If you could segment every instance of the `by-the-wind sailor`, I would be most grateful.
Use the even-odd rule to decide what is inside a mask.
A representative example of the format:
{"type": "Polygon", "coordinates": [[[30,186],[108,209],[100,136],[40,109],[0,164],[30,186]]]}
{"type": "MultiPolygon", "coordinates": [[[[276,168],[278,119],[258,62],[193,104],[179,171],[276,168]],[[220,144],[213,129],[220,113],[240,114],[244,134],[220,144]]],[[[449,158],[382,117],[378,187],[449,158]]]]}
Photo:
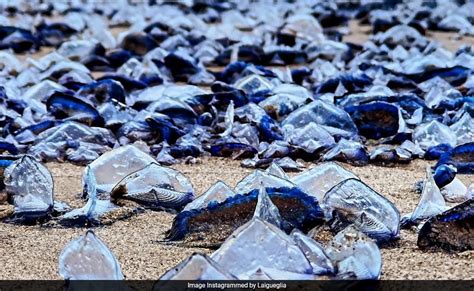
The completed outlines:
{"type": "Polygon", "coordinates": [[[317,198],[321,202],[326,192],[342,181],[352,178],[359,179],[354,174],[335,163],[329,162],[318,165],[312,169],[305,171],[294,177],[290,180],[306,193],[317,198]]]}
{"type": "Polygon", "coordinates": [[[266,170],[267,173],[271,175],[279,177],[286,180],[290,180],[290,179],[283,169],[275,162],[273,162],[266,170]]]}
{"type": "Polygon", "coordinates": [[[425,249],[431,247],[438,247],[448,251],[457,251],[474,250],[474,199],[471,199],[429,219],[420,229],[417,243],[419,247],[425,249]]]}
{"type": "Polygon", "coordinates": [[[173,209],[178,210],[184,207],[188,203],[192,201],[194,197],[194,191],[191,184],[183,174],[173,169],[161,166],[155,163],[151,163],[145,167],[124,177],[111,191],[110,195],[112,199],[126,199],[131,200],[150,208],[155,209],[173,209]]]}
{"type": "Polygon", "coordinates": [[[460,145],[449,151],[441,155],[441,156],[436,166],[437,167],[444,164],[450,164],[454,165],[459,173],[464,174],[474,174],[474,142],[470,142],[472,143],[467,143],[460,145]]]}
{"type": "Polygon", "coordinates": [[[396,239],[398,237],[400,229],[400,214],[394,204],[362,182],[357,179],[349,179],[339,183],[326,193],[322,201],[323,207],[331,218],[330,225],[333,230],[338,231],[346,227],[350,224],[354,224],[361,231],[370,237],[380,242],[396,239]]]}
{"type": "Polygon", "coordinates": [[[454,178],[450,183],[441,188],[440,187],[441,193],[447,202],[455,202],[460,203],[473,198],[468,191],[468,189],[458,178],[454,178]]]}
{"type": "Polygon", "coordinates": [[[221,181],[218,181],[210,187],[207,191],[188,204],[184,207],[183,211],[186,211],[194,209],[199,209],[207,207],[210,203],[219,203],[225,201],[226,199],[235,195],[235,193],[228,185],[221,181]]]}
{"type": "MultiPolygon", "coordinates": [[[[167,240],[201,241],[205,240],[207,244],[214,245],[218,245],[236,229],[240,226],[247,222],[254,216],[259,193],[259,189],[255,189],[246,195],[237,194],[218,204],[209,204],[206,208],[180,212],[175,218],[171,229],[167,234],[167,240]]],[[[265,189],[272,202],[276,206],[281,217],[281,227],[288,233],[297,228],[303,231],[308,231],[317,225],[322,224],[323,213],[318,203],[315,198],[307,195],[297,188],[291,187],[279,187],[273,188],[269,185],[265,189]]]]}
{"type": "Polygon", "coordinates": [[[382,263],[382,259],[380,251],[377,244],[353,226],[349,226],[341,231],[335,236],[326,250],[328,256],[337,268],[337,273],[336,277],[340,279],[357,279],[362,280],[379,279],[381,273],[382,263]]]}
{"type": "Polygon", "coordinates": [[[85,170],[85,175],[84,179],[85,183],[85,193],[88,198],[87,203],[83,207],[70,211],[59,217],[59,223],[64,226],[100,225],[100,217],[108,212],[113,210],[117,208],[109,199],[103,200],[99,200],[97,193],[95,176],[93,174],[89,166],[85,170]]]}
{"type": "Polygon", "coordinates": [[[231,274],[225,269],[208,256],[204,254],[194,253],[176,266],[167,271],[159,280],[236,280],[237,278],[231,274]]]}
{"type": "Polygon", "coordinates": [[[402,219],[401,224],[402,227],[408,227],[414,224],[418,224],[423,221],[428,219],[446,210],[447,207],[444,199],[438,187],[435,182],[430,168],[428,166],[426,170],[427,175],[423,185],[422,195],[420,200],[414,211],[410,214],[405,215],[402,219]]]}
{"type": "Polygon", "coordinates": [[[62,160],[66,154],[66,151],[69,147],[70,142],[75,145],[79,144],[79,148],[83,144],[93,144],[96,146],[102,146],[104,147],[113,145],[115,142],[115,138],[109,130],[97,127],[89,127],[83,124],[71,121],[61,123],[53,127],[43,131],[36,137],[35,144],[29,149],[28,153],[36,157],[46,160],[62,160]]]}
{"type": "Polygon", "coordinates": [[[291,236],[296,243],[303,252],[311,264],[313,269],[313,274],[319,275],[328,274],[332,274],[336,271],[331,261],[325,251],[323,246],[319,243],[311,238],[307,236],[300,231],[296,229],[292,231],[291,236]]]}
{"type": "Polygon", "coordinates": [[[262,266],[295,273],[312,274],[312,266],[302,251],[290,237],[277,227],[259,218],[255,217],[248,222],[240,227],[222,244],[220,248],[210,256],[225,269],[236,276],[247,273],[257,267],[262,266]]]}
{"type": "MultiPolygon", "coordinates": [[[[296,146],[301,149],[308,153],[312,154],[318,151],[330,148],[335,144],[335,141],[331,134],[322,127],[313,122],[311,122],[299,128],[292,130],[287,139],[290,144],[296,146]]],[[[315,155],[311,155],[312,157],[315,155]]]]}
{"type": "Polygon", "coordinates": [[[454,132],[457,137],[457,142],[458,144],[462,144],[474,141],[474,118],[470,116],[470,114],[466,112],[462,116],[458,121],[450,126],[450,129],[454,132]]]}
{"type": "Polygon", "coordinates": [[[319,125],[323,126],[331,135],[337,135],[347,137],[351,137],[357,133],[357,128],[356,126],[347,112],[336,106],[320,100],[316,100],[308,104],[299,108],[288,115],[282,122],[283,127],[291,126],[294,129],[305,125],[310,122],[314,122],[319,125]]]}
{"type": "Polygon", "coordinates": [[[82,236],[71,241],[62,251],[59,258],[59,273],[65,280],[123,280],[123,275],[119,263],[109,248],[95,235],[93,231],[89,230],[82,236]]]}
{"type": "Polygon", "coordinates": [[[457,170],[453,165],[447,164],[443,164],[435,168],[435,170],[433,176],[434,180],[436,184],[440,189],[449,184],[454,180],[457,172],[457,170]]]}
{"type": "MultiPolygon", "coordinates": [[[[97,192],[110,192],[114,186],[126,176],[145,167],[151,163],[156,163],[155,159],[134,145],[127,145],[115,149],[104,154],[94,161],[89,165],[94,175],[97,182],[97,192]]],[[[83,179],[83,185],[85,185],[85,181],[83,179]]]]}
{"type": "Polygon", "coordinates": [[[344,108],[351,116],[354,122],[357,126],[360,134],[368,138],[374,139],[378,139],[382,137],[387,137],[395,135],[399,130],[399,111],[398,107],[392,104],[384,102],[373,102],[354,106],[349,106],[344,108]]]}
{"type": "Polygon", "coordinates": [[[431,122],[419,125],[415,130],[413,134],[413,141],[417,144],[424,150],[436,146],[440,144],[448,144],[453,147],[456,146],[457,140],[456,136],[449,127],[439,122],[440,121],[433,120],[431,122]]]}
{"type": "Polygon", "coordinates": [[[369,160],[368,154],[366,149],[364,145],[359,142],[342,138],[337,144],[326,152],[322,157],[322,161],[329,161],[333,160],[337,161],[344,162],[357,166],[363,166],[368,164],[369,160]]]}
{"type": "Polygon", "coordinates": [[[52,211],[54,202],[53,197],[53,179],[50,173],[46,167],[30,156],[26,155],[14,162],[4,170],[4,183],[7,194],[11,196],[15,207],[13,221],[17,221],[21,222],[30,223],[46,217],[52,211]]]}

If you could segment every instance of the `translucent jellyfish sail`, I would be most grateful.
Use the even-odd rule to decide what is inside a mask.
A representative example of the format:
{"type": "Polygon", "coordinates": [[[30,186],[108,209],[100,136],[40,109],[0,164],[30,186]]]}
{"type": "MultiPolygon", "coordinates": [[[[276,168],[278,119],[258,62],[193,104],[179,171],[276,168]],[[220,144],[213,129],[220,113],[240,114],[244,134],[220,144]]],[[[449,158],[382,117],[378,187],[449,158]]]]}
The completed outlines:
{"type": "Polygon", "coordinates": [[[421,198],[413,213],[406,215],[402,220],[402,226],[408,226],[412,224],[418,224],[421,222],[441,213],[447,209],[445,201],[441,193],[434,180],[430,167],[427,167],[426,172],[427,173],[422,192],[421,198]]]}
{"type": "Polygon", "coordinates": [[[176,266],[167,271],[159,280],[236,280],[237,278],[226,271],[223,267],[218,264],[211,258],[204,254],[194,253],[176,266]]]}
{"type": "Polygon", "coordinates": [[[231,99],[230,103],[227,108],[225,115],[225,130],[221,135],[222,137],[226,137],[231,135],[233,129],[234,117],[234,103],[231,99]]]}
{"type": "Polygon", "coordinates": [[[45,216],[53,209],[53,180],[51,175],[47,168],[30,156],[26,155],[15,161],[4,170],[4,178],[5,190],[12,197],[15,208],[15,215],[23,220],[35,220],[45,216]]]}
{"type": "Polygon", "coordinates": [[[106,213],[118,207],[108,200],[99,200],[97,195],[96,182],[95,177],[89,166],[88,166],[85,171],[84,183],[85,189],[88,199],[87,203],[82,207],[71,211],[66,213],[60,217],[60,224],[67,226],[94,225],[100,224],[100,217],[106,213]]]}
{"type": "Polygon", "coordinates": [[[359,179],[354,174],[335,163],[329,162],[318,165],[312,169],[305,171],[298,175],[294,177],[291,181],[297,185],[301,189],[306,193],[317,198],[321,202],[325,194],[334,186],[343,181],[347,179],[354,178],[359,179]]]}
{"type": "Polygon", "coordinates": [[[332,274],[336,271],[332,263],[322,245],[313,239],[307,236],[299,230],[295,229],[291,232],[291,236],[296,243],[305,254],[305,255],[310,262],[312,266],[314,274],[332,274]]]}
{"type": "Polygon", "coordinates": [[[333,187],[324,197],[322,202],[327,212],[327,216],[332,218],[330,219],[331,227],[334,231],[338,231],[353,223],[365,234],[375,239],[380,242],[394,239],[398,237],[400,226],[400,213],[393,203],[369,187],[358,179],[348,179],[333,187]]]}
{"type": "Polygon", "coordinates": [[[118,261],[110,250],[93,232],[89,230],[82,236],[71,241],[62,251],[59,258],[59,272],[62,277],[67,280],[121,280],[124,278],[118,261]]]}
{"type": "MultiPolygon", "coordinates": [[[[108,192],[121,180],[126,176],[133,172],[141,169],[151,163],[155,162],[155,159],[139,149],[139,148],[133,145],[128,145],[126,146],[120,147],[106,153],[101,156],[89,165],[92,172],[95,177],[97,184],[97,190],[100,192],[108,192]]],[[[85,184],[84,179],[83,182],[85,184]]]]}
{"type": "Polygon", "coordinates": [[[200,196],[191,202],[186,205],[183,210],[184,211],[195,209],[199,209],[207,207],[210,203],[219,203],[225,201],[226,199],[235,195],[235,193],[228,185],[221,181],[218,181],[213,185],[204,193],[200,196]]]}
{"type": "Polygon", "coordinates": [[[260,187],[257,202],[256,208],[254,213],[254,217],[259,217],[259,218],[268,222],[278,227],[281,227],[282,221],[278,208],[274,205],[269,196],[265,188],[262,183],[260,187]]]}
{"type": "Polygon", "coordinates": [[[382,263],[382,259],[380,251],[376,243],[359,231],[353,226],[349,226],[335,236],[326,250],[329,257],[337,267],[337,278],[342,279],[357,279],[362,280],[379,279],[381,273],[382,263]]]}
{"type": "Polygon", "coordinates": [[[289,272],[305,274],[312,274],[312,269],[311,265],[304,254],[291,238],[277,227],[255,216],[247,223],[238,228],[222,245],[219,249],[212,254],[211,258],[231,273],[237,276],[251,271],[260,266],[276,269],[289,272]]]}

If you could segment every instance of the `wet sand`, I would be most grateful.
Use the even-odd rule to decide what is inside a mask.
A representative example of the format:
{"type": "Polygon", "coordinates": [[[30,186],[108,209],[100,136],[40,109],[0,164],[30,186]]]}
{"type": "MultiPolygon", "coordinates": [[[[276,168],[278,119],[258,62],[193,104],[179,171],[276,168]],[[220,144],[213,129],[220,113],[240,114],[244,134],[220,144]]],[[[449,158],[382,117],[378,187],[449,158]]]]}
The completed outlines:
{"type": "MultiPolygon", "coordinates": [[[[170,228],[174,215],[164,212],[148,211],[108,226],[93,228],[94,232],[108,245],[119,261],[126,279],[157,279],[166,271],[194,252],[212,253],[209,249],[190,248],[167,245],[160,242],[164,237],[164,232],[170,228]]],[[[67,229],[36,226],[19,226],[0,223],[0,255],[3,264],[0,270],[0,279],[60,279],[58,272],[58,258],[61,251],[70,240],[86,232],[86,228],[67,229]]],[[[383,259],[382,279],[474,279],[474,251],[450,254],[440,251],[420,251],[416,244],[417,234],[413,231],[402,231],[400,240],[392,247],[382,249],[383,259]]],[[[418,160],[406,166],[393,167],[381,167],[375,166],[357,167],[341,164],[346,168],[352,171],[371,187],[395,203],[398,209],[404,214],[413,210],[419,200],[419,194],[413,192],[413,184],[424,178],[424,169],[429,162],[418,160]]],[[[241,162],[218,158],[203,158],[200,164],[192,165],[181,164],[173,166],[189,178],[196,192],[200,194],[220,179],[232,187],[252,170],[239,167],[241,162]]],[[[81,175],[84,168],[68,164],[50,163],[46,165],[54,175],[56,199],[64,201],[75,207],[85,204],[77,197],[81,190],[81,175]]],[[[468,185],[474,182],[474,176],[460,175],[461,180],[468,185]]],[[[307,167],[314,167],[313,163],[308,163],[307,167]]]]}

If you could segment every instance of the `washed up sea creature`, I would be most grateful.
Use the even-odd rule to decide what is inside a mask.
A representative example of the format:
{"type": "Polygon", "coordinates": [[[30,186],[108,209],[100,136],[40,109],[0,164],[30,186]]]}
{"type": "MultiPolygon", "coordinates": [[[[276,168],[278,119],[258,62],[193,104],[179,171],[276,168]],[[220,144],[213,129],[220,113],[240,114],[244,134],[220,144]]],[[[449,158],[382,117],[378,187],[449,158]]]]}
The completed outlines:
{"type": "Polygon", "coordinates": [[[283,223],[278,208],[274,205],[265,189],[262,182],[259,189],[255,211],[253,217],[257,217],[278,227],[283,229],[283,223]]]}
{"type": "Polygon", "coordinates": [[[401,227],[408,227],[412,225],[416,225],[432,217],[445,211],[447,207],[444,199],[434,179],[430,168],[428,166],[426,170],[427,174],[423,186],[422,194],[420,200],[418,204],[413,212],[402,217],[401,223],[401,227]]]}
{"type": "Polygon", "coordinates": [[[399,110],[396,105],[384,102],[373,102],[356,106],[349,106],[344,108],[351,116],[354,122],[357,126],[360,134],[368,138],[375,139],[380,139],[378,138],[393,136],[398,133],[400,129],[399,110]]]}
{"type": "Polygon", "coordinates": [[[221,246],[221,247],[212,254],[211,258],[228,271],[238,277],[252,270],[257,267],[267,267],[294,273],[307,274],[312,274],[312,267],[310,263],[303,252],[290,237],[277,227],[256,217],[255,217],[234,231],[221,246]]]}
{"type": "Polygon", "coordinates": [[[381,273],[382,263],[382,259],[380,251],[376,243],[365,235],[354,226],[349,226],[338,233],[330,243],[326,250],[328,256],[334,264],[337,269],[336,279],[355,279],[362,280],[379,279],[381,273]]]}
{"type": "Polygon", "coordinates": [[[191,184],[184,175],[173,169],[161,166],[155,163],[151,163],[143,168],[129,174],[116,184],[110,193],[111,199],[116,200],[122,199],[131,200],[152,209],[170,209],[179,210],[194,199],[194,191],[191,184]]]}
{"type": "Polygon", "coordinates": [[[274,161],[266,170],[267,173],[271,175],[279,177],[286,180],[290,180],[290,179],[283,169],[276,163],[274,161]]]}
{"type": "Polygon", "coordinates": [[[101,153],[102,151],[107,150],[116,142],[114,137],[111,132],[106,129],[97,127],[91,127],[72,121],[68,121],[57,125],[41,132],[35,139],[34,145],[28,149],[28,154],[40,159],[48,161],[55,160],[68,160],[70,156],[78,150],[90,150],[87,155],[82,155],[81,159],[72,159],[73,162],[81,163],[85,161],[89,162],[98,158],[99,154],[97,152],[101,153]],[[67,153],[68,149],[74,149],[73,153],[67,153]]]}
{"type": "MultiPolygon", "coordinates": [[[[165,273],[160,279],[165,281],[168,280],[237,280],[237,278],[228,272],[211,258],[204,254],[194,253],[176,266],[165,273]]],[[[159,287],[160,289],[166,286],[166,282],[162,284],[158,283],[154,287],[155,289],[159,287]]]]}
{"type": "Polygon", "coordinates": [[[400,229],[400,213],[393,203],[372,189],[360,180],[352,178],[342,181],[326,193],[322,201],[323,208],[325,208],[327,215],[330,219],[329,224],[333,231],[337,232],[352,224],[358,228],[363,233],[379,242],[389,241],[398,238],[400,229]]]}
{"type": "Polygon", "coordinates": [[[194,209],[200,209],[208,207],[210,204],[219,203],[225,201],[226,199],[235,195],[235,192],[228,185],[221,181],[218,181],[210,187],[207,191],[189,203],[184,207],[183,211],[188,211],[194,209]]]}
{"type": "Polygon", "coordinates": [[[367,151],[365,147],[362,143],[355,141],[342,138],[336,145],[323,154],[322,159],[324,161],[337,161],[349,163],[356,166],[363,166],[369,163],[369,157],[367,151]]]}
{"type": "Polygon", "coordinates": [[[291,188],[295,186],[292,182],[280,176],[272,175],[269,171],[265,172],[260,170],[256,170],[251,173],[245,177],[239,182],[237,184],[234,189],[237,194],[243,194],[251,192],[252,190],[259,189],[261,185],[267,188],[285,188],[283,187],[291,188]]]}
{"type": "Polygon", "coordinates": [[[312,266],[313,270],[313,274],[319,275],[323,275],[328,274],[330,275],[335,273],[335,269],[324,248],[321,244],[309,237],[304,234],[300,231],[296,229],[294,229],[291,234],[291,236],[298,246],[302,250],[312,266]]]}
{"type": "Polygon", "coordinates": [[[105,243],[96,236],[93,231],[89,230],[83,235],[73,240],[64,248],[59,257],[59,273],[65,280],[120,280],[124,279],[119,263],[109,248],[105,244],[105,243]]]}
{"type": "Polygon", "coordinates": [[[101,217],[107,213],[117,209],[118,207],[112,203],[109,199],[104,200],[100,200],[97,194],[96,181],[90,167],[87,167],[85,171],[85,192],[88,198],[87,203],[83,207],[72,210],[59,217],[59,223],[64,226],[93,226],[101,224],[101,217]]]}
{"type": "Polygon", "coordinates": [[[336,106],[320,100],[316,100],[308,104],[299,108],[288,115],[281,123],[282,127],[297,128],[305,125],[311,122],[314,122],[320,125],[332,135],[347,137],[351,137],[357,134],[357,128],[348,113],[336,106]]]}
{"type": "MultiPolygon", "coordinates": [[[[89,166],[95,178],[97,185],[97,190],[99,193],[106,192],[106,193],[110,192],[115,185],[128,175],[145,167],[151,163],[155,163],[155,159],[134,145],[127,145],[115,149],[104,154],[90,164],[89,166]]],[[[84,186],[86,181],[83,178],[83,184],[84,186]]]]}
{"type": "Polygon", "coordinates": [[[435,168],[435,170],[433,176],[433,178],[436,184],[440,189],[449,184],[454,180],[457,172],[457,170],[453,165],[449,164],[443,164],[435,168]]]}
{"type": "Polygon", "coordinates": [[[456,137],[449,127],[439,122],[439,121],[434,120],[428,123],[419,125],[415,130],[413,134],[413,141],[417,144],[424,150],[426,150],[430,148],[444,143],[448,144],[452,147],[456,146],[456,137]]]}
{"type": "MultiPolygon", "coordinates": [[[[201,241],[205,239],[206,243],[213,245],[218,245],[236,229],[251,219],[254,215],[260,190],[255,189],[244,195],[240,194],[227,198],[224,202],[213,204],[209,204],[207,208],[199,209],[195,209],[180,212],[175,218],[171,229],[167,234],[167,239],[173,241],[177,240],[194,241],[201,241]]],[[[282,222],[282,226],[287,233],[296,228],[306,231],[322,223],[323,214],[318,204],[317,200],[294,187],[281,187],[273,188],[268,185],[265,189],[271,201],[278,209],[282,222]]]]}
{"type": "Polygon", "coordinates": [[[470,142],[472,143],[467,143],[460,145],[445,153],[441,156],[436,166],[437,167],[444,164],[451,164],[456,168],[458,173],[465,174],[474,174],[474,142],[470,142]]]}
{"type": "Polygon", "coordinates": [[[455,202],[460,203],[473,198],[472,194],[470,193],[469,193],[468,189],[458,178],[454,178],[451,182],[440,189],[445,201],[450,202],[455,202]]]}
{"type": "Polygon", "coordinates": [[[324,196],[332,187],[345,180],[353,178],[357,179],[357,176],[337,164],[333,162],[329,162],[320,164],[313,168],[301,173],[297,176],[293,177],[291,181],[299,188],[307,194],[317,198],[321,202],[324,196]]]}
{"type": "Polygon", "coordinates": [[[474,244],[473,236],[474,226],[474,199],[471,198],[463,203],[456,206],[448,210],[429,219],[421,228],[418,235],[418,246],[423,249],[430,248],[440,248],[449,251],[457,251],[474,250],[474,244]]]}
{"type": "Polygon", "coordinates": [[[13,216],[10,221],[14,222],[25,223],[29,224],[41,220],[47,219],[52,211],[53,207],[54,188],[52,175],[46,167],[30,156],[25,155],[16,160],[4,170],[4,181],[6,193],[11,196],[15,208],[13,216]]]}

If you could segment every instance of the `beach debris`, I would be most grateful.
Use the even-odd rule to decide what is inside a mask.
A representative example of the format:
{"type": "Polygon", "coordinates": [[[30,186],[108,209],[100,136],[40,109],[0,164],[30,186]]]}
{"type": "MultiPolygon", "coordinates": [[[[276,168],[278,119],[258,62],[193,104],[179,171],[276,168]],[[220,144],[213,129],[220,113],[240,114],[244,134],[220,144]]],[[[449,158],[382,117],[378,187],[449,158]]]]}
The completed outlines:
{"type": "MultiPolygon", "coordinates": [[[[354,165],[407,163],[416,158],[438,159],[443,150],[472,143],[472,102],[474,61],[470,50],[462,47],[455,53],[449,52],[438,43],[426,37],[426,30],[453,30],[470,35],[473,30],[468,17],[458,11],[469,11],[455,4],[436,3],[406,23],[398,18],[413,7],[401,4],[367,5],[359,3],[347,7],[339,2],[327,5],[300,3],[296,10],[283,2],[272,6],[258,2],[226,4],[168,5],[164,3],[150,6],[143,3],[117,3],[106,8],[101,5],[78,7],[73,3],[49,6],[47,13],[40,12],[32,28],[30,15],[38,9],[25,5],[11,13],[29,19],[24,22],[6,17],[0,29],[0,49],[12,49],[0,53],[0,108],[2,137],[21,153],[27,153],[45,161],[66,161],[86,166],[111,150],[139,141],[146,143],[160,162],[167,165],[208,155],[241,159],[246,167],[265,168],[273,162],[288,171],[299,171],[302,167],[294,160],[347,162],[354,165]],[[362,19],[372,26],[373,36],[362,45],[342,42],[341,37],[347,33],[348,19],[362,19]],[[45,46],[53,50],[47,55],[22,61],[15,53],[33,52],[45,46]],[[129,27],[116,37],[111,31],[117,26],[129,27]],[[173,15],[158,21],[149,15],[173,15]],[[264,15],[255,15],[254,11],[272,11],[264,15]],[[48,19],[58,11],[58,20],[48,19]],[[456,14],[446,15],[445,10],[456,14]]],[[[118,179],[103,187],[101,179],[97,178],[99,193],[109,192],[118,179]]],[[[459,162],[459,173],[469,172],[469,162],[459,162]]]]}
{"type": "Polygon", "coordinates": [[[449,251],[457,251],[474,250],[474,244],[473,236],[474,226],[474,200],[472,198],[429,219],[421,228],[418,235],[418,246],[423,249],[430,248],[440,248],[449,251]]]}
{"type": "MultiPolygon", "coordinates": [[[[466,249],[464,234],[459,234],[466,222],[458,208],[447,218],[445,201],[460,203],[473,197],[472,185],[463,185],[464,174],[474,174],[473,139],[474,52],[468,45],[451,52],[433,37],[432,31],[455,31],[459,36],[474,35],[473,4],[454,1],[436,1],[432,3],[368,3],[364,1],[317,3],[302,1],[295,3],[255,1],[182,1],[170,5],[169,1],[97,3],[47,1],[38,5],[19,0],[1,5],[0,27],[0,200],[3,204],[10,197],[14,205],[12,220],[21,217],[26,224],[57,217],[60,224],[72,226],[104,225],[104,219],[113,214],[112,221],[148,208],[177,212],[167,239],[201,243],[216,248],[235,231],[249,244],[242,252],[246,255],[268,255],[263,261],[249,264],[232,277],[243,279],[311,279],[325,270],[339,278],[376,279],[380,274],[379,253],[365,235],[379,243],[398,238],[400,217],[393,204],[334,161],[360,166],[368,164],[398,166],[419,158],[438,161],[424,182],[421,199],[414,212],[400,220],[403,227],[415,224],[428,229],[422,236],[421,244],[466,249]],[[258,169],[239,182],[234,189],[218,182],[195,200],[193,187],[182,173],[162,166],[178,163],[194,164],[209,156],[240,159],[243,167],[258,169]],[[82,182],[85,206],[72,210],[53,197],[53,181],[47,169],[38,162],[67,162],[85,166],[82,182]],[[295,242],[303,251],[313,271],[294,268],[297,261],[270,264],[272,244],[261,254],[246,251],[256,242],[249,240],[254,231],[274,234],[293,248],[295,242]],[[355,246],[329,265],[315,265],[314,257],[323,258],[324,249],[303,234],[323,223],[325,218],[342,246],[350,245],[345,236],[356,237],[355,246]],[[354,21],[370,26],[371,35],[363,43],[347,41],[354,21]],[[302,161],[322,163],[292,178],[286,173],[304,169],[302,161]],[[451,238],[442,237],[438,230],[449,223],[453,223],[451,238]]],[[[182,264],[189,265],[215,266],[210,258],[197,255],[182,264]]],[[[2,205],[1,217],[10,214],[13,207],[2,205]]],[[[343,249],[331,249],[333,257],[343,249]]],[[[193,278],[208,274],[197,272],[193,278]]]]}
{"type": "Polygon", "coordinates": [[[451,147],[455,147],[457,142],[457,138],[450,128],[439,121],[434,120],[430,122],[419,126],[415,130],[413,134],[413,138],[414,142],[420,146],[424,150],[445,143],[451,146],[451,147]]]}
{"type": "Polygon", "coordinates": [[[397,239],[399,235],[400,227],[400,213],[393,203],[372,189],[360,180],[352,178],[342,181],[326,193],[322,201],[322,205],[326,212],[326,215],[329,219],[329,225],[334,232],[338,232],[352,224],[365,234],[378,242],[382,242],[397,239]]]}
{"type": "Polygon", "coordinates": [[[10,219],[14,222],[27,223],[32,223],[47,218],[53,209],[54,197],[54,187],[52,175],[47,168],[31,156],[25,155],[16,160],[5,169],[3,174],[6,193],[11,196],[15,208],[13,217],[10,219]]]}
{"type": "Polygon", "coordinates": [[[119,263],[109,248],[105,244],[105,243],[96,236],[93,231],[89,230],[85,234],[69,242],[62,251],[59,257],[59,273],[65,280],[123,280],[124,278],[119,263]]]}
{"type": "Polygon", "coordinates": [[[336,145],[326,152],[324,154],[321,159],[324,161],[336,161],[345,162],[357,166],[363,166],[369,164],[369,157],[366,149],[363,144],[357,141],[348,140],[343,137],[336,145]]]}
{"type": "Polygon", "coordinates": [[[380,277],[382,266],[382,259],[380,251],[376,243],[361,232],[354,226],[349,226],[338,233],[332,240],[326,249],[326,253],[333,263],[337,270],[336,278],[341,279],[353,279],[362,280],[379,279],[380,277]]]}
{"type": "Polygon", "coordinates": [[[127,199],[136,202],[148,208],[155,209],[170,209],[179,210],[194,199],[194,191],[191,184],[183,174],[173,169],[161,166],[155,163],[151,163],[143,168],[129,174],[114,186],[110,193],[111,200],[127,199]]]}

